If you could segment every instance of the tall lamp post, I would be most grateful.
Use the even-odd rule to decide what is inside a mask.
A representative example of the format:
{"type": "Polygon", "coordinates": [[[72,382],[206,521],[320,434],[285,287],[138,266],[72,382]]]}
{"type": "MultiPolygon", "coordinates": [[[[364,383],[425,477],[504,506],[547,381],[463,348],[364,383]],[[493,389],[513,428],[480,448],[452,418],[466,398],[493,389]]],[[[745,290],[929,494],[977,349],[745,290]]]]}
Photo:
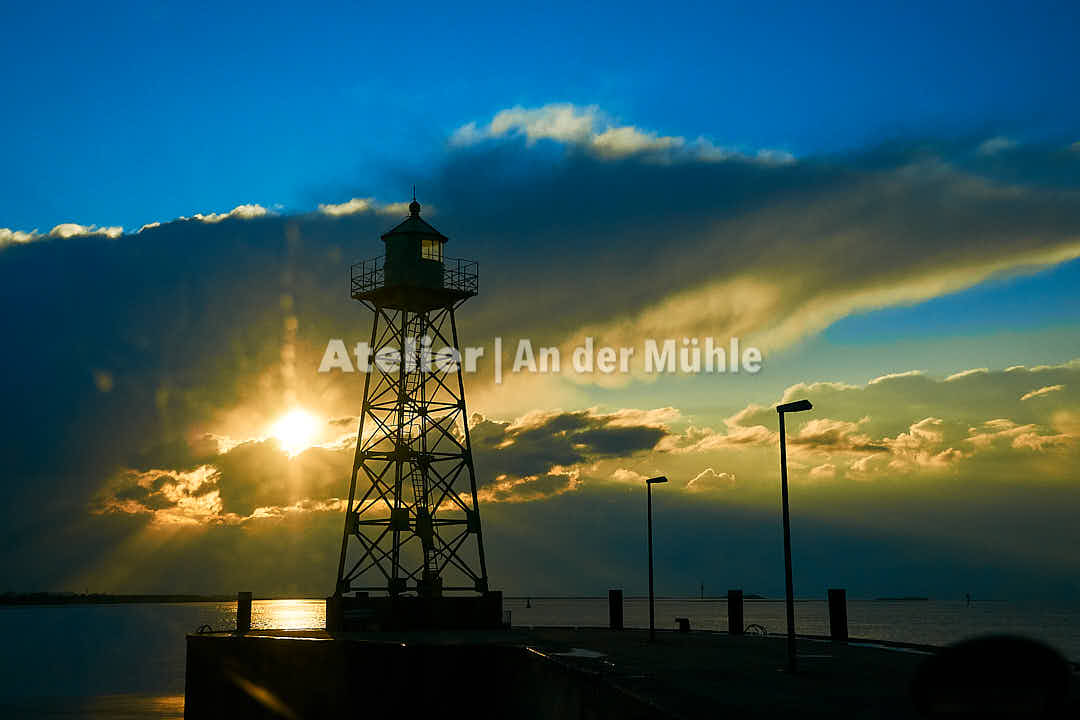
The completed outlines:
{"type": "Polygon", "coordinates": [[[651,488],[653,484],[665,483],[669,480],[664,476],[658,477],[650,478],[646,480],[647,489],[648,521],[648,564],[649,586],[649,640],[654,642],[655,638],[654,586],[653,565],[653,546],[651,488]]]}
{"type": "Polygon", "coordinates": [[[787,638],[788,672],[793,673],[797,671],[796,652],[794,606],[791,549],[786,452],[785,425],[785,414],[791,412],[799,412],[811,410],[813,405],[806,399],[778,405],[776,409],[779,417],[780,457],[782,488],[782,506],[786,592],[787,638]]]}

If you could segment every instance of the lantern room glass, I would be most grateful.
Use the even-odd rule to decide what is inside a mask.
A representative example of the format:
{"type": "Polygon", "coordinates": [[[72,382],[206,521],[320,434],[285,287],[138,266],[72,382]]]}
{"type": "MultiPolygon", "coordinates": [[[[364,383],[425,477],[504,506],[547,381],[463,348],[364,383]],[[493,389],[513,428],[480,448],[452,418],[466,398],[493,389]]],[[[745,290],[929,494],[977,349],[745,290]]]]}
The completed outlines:
{"type": "Polygon", "coordinates": [[[442,262],[442,243],[435,239],[423,238],[421,247],[423,259],[442,262]]]}

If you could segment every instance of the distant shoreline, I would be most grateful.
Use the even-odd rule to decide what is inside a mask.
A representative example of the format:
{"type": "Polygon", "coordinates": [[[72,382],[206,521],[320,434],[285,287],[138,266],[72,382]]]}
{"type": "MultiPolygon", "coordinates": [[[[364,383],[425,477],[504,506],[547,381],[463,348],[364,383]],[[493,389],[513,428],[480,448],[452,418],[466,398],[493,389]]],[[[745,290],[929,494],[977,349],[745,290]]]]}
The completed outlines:
{"type": "MultiPolygon", "coordinates": [[[[114,604],[171,603],[235,602],[236,595],[165,594],[118,594],[96,593],[85,594],[69,593],[42,593],[6,593],[0,596],[0,606],[45,605],[114,604]]],[[[255,600],[274,599],[324,599],[320,598],[306,598],[291,596],[289,597],[256,597],[255,600]]]]}
{"type": "MultiPolygon", "coordinates": [[[[236,595],[213,594],[209,595],[195,594],[125,594],[91,593],[87,594],[39,592],[29,593],[8,593],[0,594],[0,606],[51,605],[169,603],[205,603],[236,602],[236,595]]],[[[607,596],[507,595],[503,600],[526,601],[540,601],[607,600],[607,596]]],[[[686,602],[699,601],[727,601],[727,596],[657,596],[657,600],[669,601],[674,600],[686,602]]],[[[253,600],[322,600],[325,596],[288,595],[284,596],[256,596],[253,600]]],[[[870,602],[928,602],[931,598],[911,596],[898,597],[882,597],[869,599],[870,602]]],[[[746,594],[743,601],[782,601],[784,598],[772,598],[755,594],[746,594]]],[[[824,602],[824,598],[796,598],[796,602],[824,602]]],[[[624,600],[645,600],[648,596],[626,596],[624,600]]]]}

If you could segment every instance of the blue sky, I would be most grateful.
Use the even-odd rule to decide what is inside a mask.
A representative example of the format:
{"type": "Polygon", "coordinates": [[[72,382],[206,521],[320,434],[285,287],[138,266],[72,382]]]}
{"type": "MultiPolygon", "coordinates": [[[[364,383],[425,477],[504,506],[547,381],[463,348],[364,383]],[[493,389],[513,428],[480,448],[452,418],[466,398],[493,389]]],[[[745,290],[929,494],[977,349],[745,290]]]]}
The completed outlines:
{"type": "Polygon", "coordinates": [[[300,11],[278,4],[109,3],[92,5],[48,3],[8,5],[1,59],[6,106],[0,150],[8,170],[0,184],[0,223],[13,229],[46,228],[65,221],[136,228],[144,223],[251,203],[305,210],[361,190],[368,195],[401,197],[414,170],[436,161],[451,130],[504,108],[562,102],[593,106],[636,126],[691,138],[703,135],[724,146],[780,148],[801,156],[847,151],[897,137],[1003,135],[1025,140],[1062,139],[1075,129],[1080,107],[1075,49],[1078,12],[1075,3],[843,3],[825,10],[803,3],[602,4],[476,5],[319,5],[300,11]]]}
{"type": "MultiPolygon", "coordinates": [[[[497,387],[484,373],[466,378],[488,534],[498,538],[491,573],[509,591],[599,593],[588,568],[604,567],[603,583],[630,576],[640,557],[636,492],[644,475],[665,473],[691,549],[672,568],[669,588],[696,587],[700,567],[712,568],[708,584],[780,592],[774,560],[735,567],[711,548],[719,528],[737,527],[737,544],[776,554],[776,404],[785,394],[812,397],[816,409],[791,424],[792,481],[808,543],[834,549],[856,595],[1079,594],[1076,559],[1055,550],[1080,538],[1044,517],[1080,513],[1080,61],[1080,7],[1075,3],[784,3],[291,6],[140,3],[6,5],[0,18],[0,159],[0,336],[11,345],[0,381],[5,537],[0,559],[13,587],[210,592],[245,584],[259,592],[324,592],[341,526],[339,502],[363,381],[316,372],[329,338],[367,339],[368,316],[339,291],[348,261],[379,254],[379,235],[400,219],[414,182],[427,219],[452,238],[446,253],[480,261],[482,293],[460,311],[465,344],[487,344],[497,335],[567,348],[588,332],[616,346],[656,335],[743,337],[767,348],[760,375],[600,379],[522,376],[497,387]],[[300,409],[317,429],[291,455],[272,428],[300,409]],[[553,550],[544,528],[563,524],[596,534],[584,556],[568,533],[553,550]],[[599,505],[611,510],[603,524],[590,521],[599,505]]],[[[823,589],[837,579],[796,562],[798,587],[823,589]]]]}

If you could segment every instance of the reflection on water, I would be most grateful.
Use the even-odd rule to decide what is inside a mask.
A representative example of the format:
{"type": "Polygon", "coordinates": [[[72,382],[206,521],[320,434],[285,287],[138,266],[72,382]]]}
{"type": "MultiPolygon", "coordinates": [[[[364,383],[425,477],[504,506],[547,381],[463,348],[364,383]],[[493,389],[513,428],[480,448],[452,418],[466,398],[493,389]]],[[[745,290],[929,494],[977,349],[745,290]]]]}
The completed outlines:
{"type": "MultiPolygon", "coordinates": [[[[236,603],[159,603],[100,605],[0,606],[0,635],[6,643],[0,655],[0,718],[63,717],[114,718],[178,718],[183,716],[183,701],[186,635],[205,624],[216,630],[233,630],[236,623],[236,603]]],[[[322,628],[325,624],[325,600],[269,600],[252,602],[252,625],[258,629],[295,629],[322,628]]]]}
{"type": "Polygon", "coordinates": [[[256,629],[321,629],[325,627],[325,600],[292,599],[294,600],[274,600],[252,601],[252,627],[256,629]]]}
{"type": "Polygon", "coordinates": [[[151,696],[132,694],[110,694],[78,698],[30,698],[8,701],[0,700],[0,712],[6,720],[19,720],[35,718],[84,718],[90,720],[181,720],[184,716],[184,695],[151,696]]]}
{"type": "Polygon", "coordinates": [[[184,715],[184,695],[154,696],[120,695],[106,695],[91,698],[81,709],[83,717],[120,719],[121,718],[159,718],[163,720],[181,719],[184,715]]]}

